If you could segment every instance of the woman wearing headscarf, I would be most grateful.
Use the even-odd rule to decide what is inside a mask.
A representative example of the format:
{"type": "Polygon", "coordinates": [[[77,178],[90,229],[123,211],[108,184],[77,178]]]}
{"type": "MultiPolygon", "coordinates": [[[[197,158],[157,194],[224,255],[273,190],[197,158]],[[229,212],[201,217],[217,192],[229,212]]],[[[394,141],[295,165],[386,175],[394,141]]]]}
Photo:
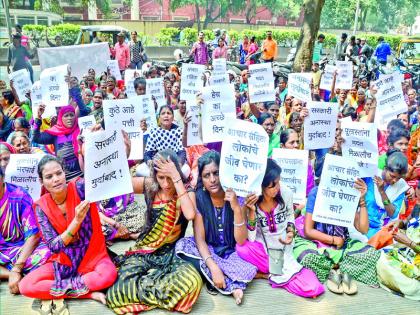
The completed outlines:
{"type": "Polygon", "coordinates": [[[0,128],[1,126],[0,133],[0,140],[2,141],[6,141],[8,137],[13,130],[12,131],[13,125],[13,121],[9,119],[9,117],[3,113],[3,111],[0,107],[0,128]]]}
{"type": "Polygon", "coordinates": [[[35,123],[34,130],[33,141],[42,144],[54,144],[55,151],[55,155],[64,161],[66,173],[66,180],[69,181],[74,178],[82,176],[82,172],[78,161],[79,149],[77,138],[80,132],[74,107],[69,105],[60,108],[59,114],[57,120],[57,124],[41,133],[40,131],[40,127],[42,120],[42,115],[45,110],[45,105],[40,105],[35,123]]]}

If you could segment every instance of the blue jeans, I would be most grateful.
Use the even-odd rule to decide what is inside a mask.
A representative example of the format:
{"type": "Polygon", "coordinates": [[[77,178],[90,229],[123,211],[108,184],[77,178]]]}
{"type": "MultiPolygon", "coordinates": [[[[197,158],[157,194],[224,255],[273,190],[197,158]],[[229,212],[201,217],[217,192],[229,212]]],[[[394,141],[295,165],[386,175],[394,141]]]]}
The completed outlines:
{"type": "Polygon", "coordinates": [[[137,62],[131,62],[130,64],[130,68],[133,69],[137,69],[141,70],[142,68],[143,62],[141,61],[137,62]]]}

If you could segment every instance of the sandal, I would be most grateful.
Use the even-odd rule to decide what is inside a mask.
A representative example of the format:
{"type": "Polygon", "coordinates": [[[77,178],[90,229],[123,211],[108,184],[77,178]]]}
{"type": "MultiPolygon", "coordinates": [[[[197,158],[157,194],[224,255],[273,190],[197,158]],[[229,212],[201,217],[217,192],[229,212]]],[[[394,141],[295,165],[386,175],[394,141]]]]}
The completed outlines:
{"type": "Polygon", "coordinates": [[[342,285],[344,293],[348,295],[353,295],[357,293],[358,289],[356,283],[348,273],[343,273],[342,280],[342,285]]]}
{"type": "Polygon", "coordinates": [[[217,290],[211,283],[207,282],[206,283],[206,291],[211,295],[218,295],[218,291],[217,290]]]}
{"type": "Polygon", "coordinates": [[[53,300],[52,303],[52,314],[55,315],[70,315],[66,301],[63,299],[59,299],[57,300],[53,300]]]}
{"type": "Polygon", "coordinates": [[[343,291],[342,280],[342,276],[337,270],[333,269],[332,269],[329,274],[327,282],[327,288],[332,292],[338,294],[343,294],[344,290],[343,291]]]}
{"type": "Polygon", "coordinates": [[[52,314],[52,300],[46,300],[34,299],[34,300],[31,307],[34,312],[41,315],[47,315],[52,314]]]}

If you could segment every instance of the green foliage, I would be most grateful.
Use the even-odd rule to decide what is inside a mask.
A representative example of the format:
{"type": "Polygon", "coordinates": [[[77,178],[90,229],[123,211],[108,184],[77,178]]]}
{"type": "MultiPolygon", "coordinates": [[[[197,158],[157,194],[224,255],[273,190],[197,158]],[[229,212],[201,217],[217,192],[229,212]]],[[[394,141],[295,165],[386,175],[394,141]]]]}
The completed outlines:
{"type": "Polygon", "coordinates": [[[203,30],[204,35],[205,37],[205,41],[212,41],[215,37],[214,32],[211,30],[205,29],[207,30],[203,30]]]}
{"type": "Polygon", "coordinates": [[[321,33],[325,35],[324,43],[324,47],[327,48],[334,48],[336,44],[337,38],[338,37],[334,34],[326,33],[321,33]]]}
{"type": "Polygon", "coordinates": [[[233,40],[234,39],[236,43],[238,41],[239,37],[239,32],[235,30],[230,30],[229,32],[228,30],[228,35],[230,40],[233,40]]]}
{"type": "Polygon", "coordinates": [[[80,31],[80,27],[79,25],[69,24],[57,24],[59,25],[55,25],[48,28],[48,37],[53,39],[56,35],[60,35],[63,41],[64,46],[65,45],[73,45],[75,42],[77,38],[80,31]]]}
{"type": "Polygon", "coordinates": [[[198,33],[197,29],[193,28],[184,28],[183,31],[183,37],[181,43],[182,44],[187,46],[191,46],[197,39],[198,35],[198,33]]]}
{"type": "Polygon", "coordinates": [[[369,45],[370,46],[374,48],[378,45],[378,37],[383,36],[386,42],[388,42],[393,50],[396,50],[403,36],[397,35],[377,34],[361,34],[357,36],[360,37],[364,37],[369,45]]]}
{"type": "Polygon", "coordinates": [[[168,35],[160,33],[158,33],[155,38],[158,42],[160,46],[162,46],[166,47],[171,45],[171,43],[172,37],[168,35]]]}
{"type": "Polygon", "coordinates": [[[178,28],[173,27],[170,27],[166,28],[161,28],[159,32],[159,34],[167,36],[171,38],[172,39],[176,38],[179,35],[180,31],[178,28]]]}

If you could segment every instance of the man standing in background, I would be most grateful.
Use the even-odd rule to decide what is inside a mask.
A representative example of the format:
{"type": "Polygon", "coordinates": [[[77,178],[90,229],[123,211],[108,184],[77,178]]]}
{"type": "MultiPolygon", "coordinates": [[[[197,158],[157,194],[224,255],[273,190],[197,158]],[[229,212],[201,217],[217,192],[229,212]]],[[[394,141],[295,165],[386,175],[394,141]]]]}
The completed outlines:
{"type": "Polygon", "coordinates": [[[263,41],[262,46],[262,59],[266,62],[273,62],[274,60],[277,56],[277,42],[273,39],[272,38],[272,31],[267,31],[266,34],[266,39],[263,41]]]}
{"type": "Polygon", "coordinates": [[[125,33],[121,32],[117,35],[118,37],[118,41],[115,45],[114,49],[115,53],[115,58],[118,62],[119,68],[122,75],[129,66],[130,64],[130,50],[128,46],[124,41],[125,37],[125,33]]]}
{"type": "Polygon", "coordinates": [[[193,44],[190,54],[190,55],[194,56],[194,63],[196,64],[200,64],[204,65],[208,64],[209,58],[209,56],[207,46],[205,42],[204,41],[204,34],[203,32],[199,32],[198,38],[197,42],[193,44]]]}

